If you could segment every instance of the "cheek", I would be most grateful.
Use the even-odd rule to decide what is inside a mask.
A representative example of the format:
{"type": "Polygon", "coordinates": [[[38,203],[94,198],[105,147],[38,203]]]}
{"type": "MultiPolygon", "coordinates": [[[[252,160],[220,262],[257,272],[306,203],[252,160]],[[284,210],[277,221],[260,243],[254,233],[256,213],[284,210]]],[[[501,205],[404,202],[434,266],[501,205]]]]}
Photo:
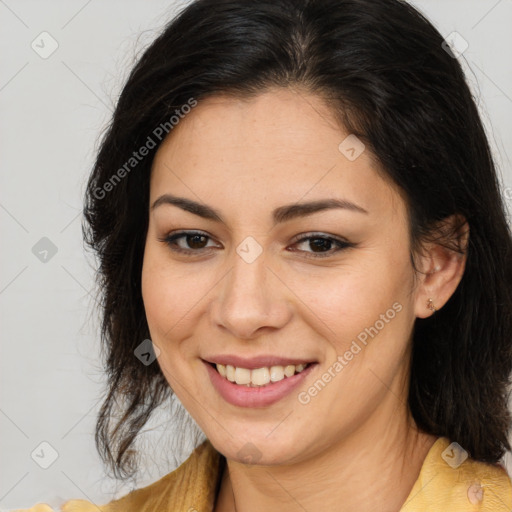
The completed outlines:
{"type": "Polygon", "coordinates": [[[183,313],[178,306],[186,301],[177,302],[176,297],[182,297],[183,290],[178,289],[180,281],[174,274],[163,256],[161,249],[148,242],[146,244],[143,263],[141,281],[142,294],[146,316],[152,340],[162,349],[166,348],[162,342],[173,330],[183,313]]]}
{"type": "Polygon", "coordinates": [[[342,355],[351,350],[358,355],[347,353],[352,371],[369,364],[383,365],[393,357],[400,360],[406,350],[414,319],[414,305],[411,291],[413,274],[407,251],[403,250],[400,254],[369,252],[352,265],[338,268],[309,275],[307,279],[295,279],[294,291],[304,305],[301,316],[308,321],[312,330],[322,335],[329,343],[327,359],[334,361],[338,355],[342,355]]]}
{"type": "Polygon", "coordinates": [[[151,244],[147,243],[145,249],[142,269],[141,284],[142,296],[147,320],[152,337],[155,337],[157,332],[161,330],[164,331],[172,326],[172,318],[168,318],[168,303],[171,297],[169,283],[168,284],[169,277],[164,266],[159,263],[159,259],[156,251],[152,248],[151,244]],[[167,325],[162,324],[167,316],[167,325]]]}
{"type": "Polygon", "coordinates": [[[409,301],[411,276],[405,268],[400,272],[397,268],[388,270],[382,265],[370,265],[358,268],[354,267],[346,271],[339,269],[303,279],[297,279],[294,288],[295,293],[305,305],[310,306],[316,317],[337,332],[340,326],[362,325],[372,320],[372,323],[388,310],[398,300],[404,307],[403,301],[409,301]]]}
{"type": "Polygon", "coordinates": [[[200,272],[190,268],[190,264],[175,262],[171,261],[164,247],[148,242],[145,251],[141,279],[142,293],[145,311],[151,337],[164,354],[172,352],[175,356],[178,351],[190,350],[190,345],[179,341],[190,339],[193,335],[197,317],[201,315],[209,292],[215,283],[211,272],[204,271],[200,272]]]}
{"type": "MultiPolygon", "coordinates": [[[[323,282],[317,279],[314,287],[309,279],[296,294],[302,296],[304,304],[313,305],[309,314],[312,330],[321,333],[330,343],[325,352],[325,363],[322,374],[317,378],[330,383],[319,393],[315,385],[301,389],[301,404],[310,402],[314,414],[308,413],[311,422],[323,417],[323,411],[328,410],[337,418],[344,418],[348,425],[361,420],[362,416],[370,414],[381,402],[392,387],[394,379],[405,370],[409,340],[414,320],[414,307],[410,295],[411,273],[404,257],[402,267],[382,265],[382,257],[380,267],[375,263],[360,269],[353,268],[344,272],[335,273],[323,282]]],[[[326,428],[319,419],[317,428],[326,428]]],[[[333,426],[334,432],[339,427],[333,426]]],[[[393,392],[399,394],[399,389],[393,392]]]]}
{"type": "Polygon", "coordinates": [[[183,378],[180,372],[181,347],[178,341],[186,335],[186,322],[180,321],[186,314],[186,293],[184,297],[184,287],[180,288],[179,284],[180,280],[175,278],[168,265],[164,264],[158,256],[158,251],[154,251],[151,247],[146,246],[142,271],[142,293],[147,322],[151,339],[160,351],[158,356],[157,362],[170,386],[175,392],[183,378]]]}

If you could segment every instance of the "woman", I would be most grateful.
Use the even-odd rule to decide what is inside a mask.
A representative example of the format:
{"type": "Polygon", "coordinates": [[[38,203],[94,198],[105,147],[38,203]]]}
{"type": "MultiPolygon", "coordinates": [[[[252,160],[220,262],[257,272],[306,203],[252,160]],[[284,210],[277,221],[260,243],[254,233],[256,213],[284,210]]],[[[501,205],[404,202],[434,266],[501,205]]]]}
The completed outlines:
{"type": "Polygon", "coordinates": [[[77,500],[66,503],[64,511],[339,511],[511,511],[512,481],[498,461],[510,447],[507,393],[512,367],[512,243],[490,151],[477,110],[456,57],[433,26],[407,3],[396,0],[198,0],[185,8],[141,57],[123,90],[88,185],[85,209],[85,240],[100,256],[99,280],[103,295],[103,330],[110,387],[98,421],[96,440],[101,454],[117,475],[126,478],[136,469],[133,441],[156,407],[175,394],[208,438],[178,469],[149,486],[103,506],[77,500]]]}

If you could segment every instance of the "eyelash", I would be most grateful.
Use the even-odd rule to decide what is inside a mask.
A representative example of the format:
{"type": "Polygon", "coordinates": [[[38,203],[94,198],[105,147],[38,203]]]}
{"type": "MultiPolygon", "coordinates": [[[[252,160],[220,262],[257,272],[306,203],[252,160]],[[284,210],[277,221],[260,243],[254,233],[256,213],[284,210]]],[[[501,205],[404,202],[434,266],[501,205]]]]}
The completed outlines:
{"type": "MultiPolygon", "coordinates": [[[[320,234],[312,233],[307,236],[303,236],[295,239],[293,243],[296,244],[317,239],[328,241],[338,245],[337,249],[333,251],[331,249],[327,251],[314,253],[316,252],[301,251],[299,252],[304,252],[307,258],[326,258],[345,249],[355,247],[354,243],[349,242],[320,234]]],[[[182,231],[159,238],[158,239],[159,241],[167,244],[172,251],[193,257],[194,256],[203,251],[211,248],[206,247],[199,249],[184,249],[176,245],[175,242],[180,239],[190,236],[202,236],[211,241],[211,237],[202,232],[192,231],[182,231]]]]}

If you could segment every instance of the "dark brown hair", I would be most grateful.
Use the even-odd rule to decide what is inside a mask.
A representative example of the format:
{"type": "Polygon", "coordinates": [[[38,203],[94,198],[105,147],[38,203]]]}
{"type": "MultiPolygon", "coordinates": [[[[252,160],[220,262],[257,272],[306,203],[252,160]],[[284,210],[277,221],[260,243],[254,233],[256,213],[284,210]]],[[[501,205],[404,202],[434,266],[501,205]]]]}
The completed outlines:
{"type": "Polygon", "coordinates": [[[270,87],[298,85],[327,99],[349,132],[357,135],[375,156],[387,176],[396,183],[406,199],[410,214],[411,247],[416,247],[431,234],[433,225],[456,213],[468,220],[470,230],[466,269],[458,288],[444,307],[429,319],[416,319],[413,336],[409,405],[417,425],[428,433],[445,436],[459,443],[477,460],[496,462],[510,446],[507,439],[510,423],[507,396],[512,364],[512,243],[493,160],[478,112],[457,58],[443,44],[443,37],[418,11],[401,0],[197,0],[184,9],[142,55],[127,80],[100,149],[86,190],[84,238],[99,257],[98,281],[102,311],[102,334],[109,388],[97,422],[96,441],[101,455],[119,477],[126,477],[136,468],[131,448],[136,437],[157,406],[169,398],[171,391],[157,363],[144,365],[133,353],[143,340],[150,338],[141,292],[141,272],[148,221],[150,172],[153,156],[163,138],[155,136],[156,127],[171,127],[170,118],[185,105],[222,92],[241,96],[257,94],[270,87]],[[149,136],[156,142],[149,155],[126,167],[135,150],[147,144],[149,136]]]}

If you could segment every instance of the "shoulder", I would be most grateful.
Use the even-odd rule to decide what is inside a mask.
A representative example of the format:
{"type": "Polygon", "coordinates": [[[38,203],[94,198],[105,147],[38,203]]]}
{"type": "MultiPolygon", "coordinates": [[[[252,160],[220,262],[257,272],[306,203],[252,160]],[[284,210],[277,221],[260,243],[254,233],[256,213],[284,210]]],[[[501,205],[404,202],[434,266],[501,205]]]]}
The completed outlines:
{"type": "Polygon", "coordinates": [[[465,512],[469,510],[481,512],[510,512],[512,508],[512,481],[505,468],[498,464],[489,464],[471,459],[461,446],[444,437],[440,437],[431,448],[421,469],[420,474],[409,496],[400,512],[420,512],[432,510],[449,510],[453,512],[465,512]]]}
{"type": "MultiPolygon", "coordinates": [[[[103,505],[99,505],[83,500],[71,500],[62,505],[61,512],[158,512],[195,509],[199,512],[211,510],[214,502],[216,488],[221,471],[221,457],[208,440],[206,440],[194,450],[187,460],[174,471],[166,475],[149,486],[135,490],[123,497],[103,505]]],[[[41,504],[27,510],[18,512],[54,512],[49,506],[41,504]]]]}

